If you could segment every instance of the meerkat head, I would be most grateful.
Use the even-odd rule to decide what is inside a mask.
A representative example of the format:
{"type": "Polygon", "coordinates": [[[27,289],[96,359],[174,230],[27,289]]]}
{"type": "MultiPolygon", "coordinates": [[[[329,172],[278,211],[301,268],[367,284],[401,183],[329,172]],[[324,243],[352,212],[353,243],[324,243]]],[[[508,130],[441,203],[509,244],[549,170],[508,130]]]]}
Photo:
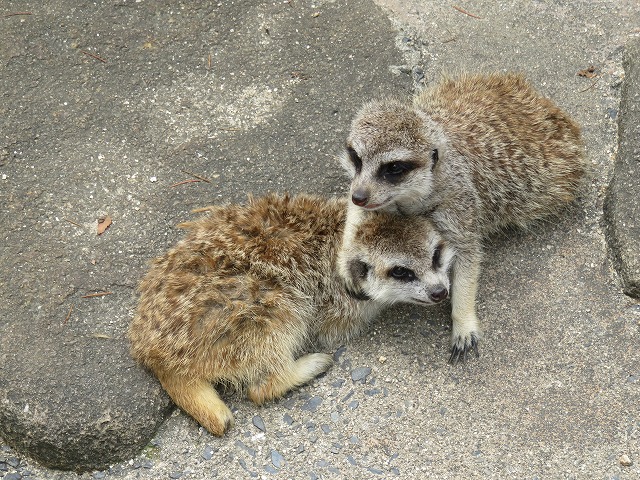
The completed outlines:
{"type": "Polygon", "coordinates": [[[441,302],[448,297],[450,285],[449,271],[455,255],[454,249],[445,242],[427,218],[418,216],[402,216],[379,211],[375,212],[364,212],[359,221],[347,226],[338,258],[338,269],[349,293],[357,298],[371,300],[387,304],[398,303],[433,304],[441,302]]]}
{"type": "Polygon", "coordinates": [[[370,210],[393,210],[400,209],[404,211],[420,210],[420,201],[428,196],[433,187],[434,171],[443,155],[445,146],[443,129],[427,116],[410,105],[394,100],[381,100],[365,104],[353,120],[344,151],[340,158],[342,164],[352,178],[350,193],[352,202],[357,206],[370,210]]]}

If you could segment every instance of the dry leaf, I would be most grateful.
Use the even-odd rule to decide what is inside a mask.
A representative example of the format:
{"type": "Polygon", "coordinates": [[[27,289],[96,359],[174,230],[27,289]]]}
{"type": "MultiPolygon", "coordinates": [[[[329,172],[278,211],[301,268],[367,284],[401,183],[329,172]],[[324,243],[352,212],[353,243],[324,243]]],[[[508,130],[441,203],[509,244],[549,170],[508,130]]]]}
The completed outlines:
{"type": "Polygon", "coordinates": [[[112,336],[100,333],[94,333],[91,335],[93,338],[102,339],[112,339],[115,337],[112,337],[112,336]]]}
{"type": "Polygon", "coordinates": [[[97,235],[101,235],[112,223],[111,217],[108,214],[107,216],[98,218],[98,222],[97,231],[97,235]]]}
{"type": "Polygon", "coordinates": [[[586,69],[581,70],[576,74],[579,76],[590,78],[597,76],[596,70],[595,66],[591,66],[586,69]]]}

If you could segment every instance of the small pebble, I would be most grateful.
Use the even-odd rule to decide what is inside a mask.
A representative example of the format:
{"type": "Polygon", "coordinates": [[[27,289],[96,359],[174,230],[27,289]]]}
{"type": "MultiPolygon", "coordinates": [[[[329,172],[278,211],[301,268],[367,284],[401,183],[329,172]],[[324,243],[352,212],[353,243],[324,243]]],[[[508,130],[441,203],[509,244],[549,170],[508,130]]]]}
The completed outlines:
{"type": "Polygon", "coordinates": [[[306,403],[302,405],[301,409],[305,411],[314,412],[315,412],[322,402],[322,398],[318,396],[313,396],[315,397],[310,398],[306,403]]]}
{"type": "Polygon", "coordinates": [[[294,422],[293,418],[288,414],[285,414],[283,417],[283,421],[288,425],[292,425],[294,422]]]}
{"type": "Polygon", "coordinates": [[[344,379],[338,379],[331,383],[331,385],[332,387],[337,388],[341,387],[344,385],[345,381],[344,379]]]}
{"type": "Polygon", "coordinates": [[[396,467],[392,467],[390,470],[392,474],[399,476],[400,474],[400,472],[398,468],[396,467]]]}
{"type": "Polygon", "coordinates": [[[181,478],[183,476],[183,472],[171,472],[168,477],[174,480],[181,478]]]}
{"type": "Polygon", "coordinates": [[[321,430],[326,434],[330,433],[332,429],[331,428],[328,424],[325,424],[321,425],[321,430]]]}
{"type": "Polygon", "coordinates": [[[330,414],[331,421],[335,423],[339,421],[340,417],[339,413],[336,411],[335,411],[330,414]]]}
{"type": "Polygon", "coordinates": [[[633,464],[632,460],[630,458],[627,454],[623,454],[619,457],[619,461],[620,465],[627,467],[632,466],[633,464]]]}
{"type": "Polygon", "coordinates": [[[346,352],[347,348],[346,346],[340,346],[333,355],[333,358],[334,362],[339,362],[341,356],[346,352]]]}
{"type": "Polygon", "coordinates": [[[301,444],[296,447],[295,452],[297,454],[303,453],[305,450],[304,446],[305,445],[301,444]]]}
{"type": "Polygon", "coordinates": [[[312,480],[319,480],[319,477],[314,472],[310,472],[309,475],[309,479],[312,480]]]}
{"type": "Polygon", "coordinates": [[[380,356],[379,359],[378,359],[380,363],[385,363],[387,359],[388,358],[384,356],[380,356]]]}
{"type": "Polygon", "coordinates": [[[248,467],[246,462],[244,459],[240,458],[239,460],[238,458],[238,462],[242,468],[251,474],[253,475],[250,476],[256,476],[252,473],[256,473],[255,472],[251,472],[248,467]]]}
{"type": "Polygon", "coordinates": [[[351,465],[356,466],[357,464],[354,458],[350,455],[346,456],[347,460],[351,465]]]}
{"type": "Polygon", "coordinates": [[[272,449],[271,454],[271,461],[273,465],[277,468],[280,468],[286,464],[286,462],[284,458],[278,451],[272,449]]]}
{"type": "Polygon", "coordinates": [[[20,460],[16,457],[9,457],[6,459],[6,463],[10,466],[14,468],[17,468],[20,464],[20,460]]]}
{"type": "Polygon", "coordinates": [[[6,475],[2,478],[5,480],[20,480],[23,478],[21,474],[19,473],[11,473],[6,475]]]}
{"type": "Polygon", "coordinates": [[[256,450],[248,446],[241,441],[240,440],[236,440],[235,445],[240,448],[247,452],[250,456],[255,457],[256,455],[256,450]]]}
{"type": "Polygon", "coordinates": [[[278,472],[278,470],[271,465],[267,465],[264,467],[266,472],[273,474],[277,474],[278,472]]]}
{"type": "Polygon", "coordinates": [[[353,410],[359,407],[359,402],[355,400],[349,403],[348,407],[353,410]]]}
{"type": "Polygon", "coordinates": [[[365,380],[368,375],[373,371],[370,367],[358,367],[351,372],[351,377],[354,382],[363,381],[365,380]]]}
{"type": "Polygon", "coordinates": [[[266,428],[263,420],[261,416],[257,415],[255,415],[252,420],[253,425],[257,428],[263,432],[266,432],[266,428]]]}
{"type": "Polygon", "coordinates": [[[206,445],[202,454],[201,455],[204,460],[211,460],[214,451],[212,447],[208,445],[206,445]]]}
{"type": "Polygon", "coordinates": [[[157,177],[155,176],[153,176],[149,178],[150,182],[155,183],[157,181],[157,177]]]}
{"type": "Polygon", "coordinates": [[[372,389],[366,390],[363,392],[368,396],[373,396],[381,392],[381,390],[377,388],[372,389]]]}
{"type": "Polygon", "coordinates": [[[354,391],[355,390],[351,390],[344,398],[343,396],[342,402],[345,402],[351,398],[352,395],[353,397],[354,391]]]}
{"type": "Polygon", "coordinates": [[[94,472],[92,476],[94,479],[99,480],[104,479],[106,476],[106,472],[104,471],[96,471],[98,472],[94,472]]]}
{"type": "Polygon", "coordinates": [[[379,469],[373,468],[369,467],[371,468],[367,468],[368,471],[374,474],[379,475],[383,474],[384,473],[383,471],[379,469]]]}

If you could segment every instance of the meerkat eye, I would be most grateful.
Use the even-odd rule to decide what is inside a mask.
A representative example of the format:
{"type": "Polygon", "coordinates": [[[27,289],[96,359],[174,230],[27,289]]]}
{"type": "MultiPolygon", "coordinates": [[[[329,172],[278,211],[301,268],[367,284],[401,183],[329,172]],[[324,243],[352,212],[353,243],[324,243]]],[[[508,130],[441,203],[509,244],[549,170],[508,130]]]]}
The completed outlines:
{"type": "Polygon", "coordinates": [[[408,282],[415,281],[417,278],[413,270],[407,268],[402,266],[396,266],[391,268],[388,273],[389,277],[390,277],[403,282],[408,282]]]}
{"type": "Polygon", "coordinates": [[[431,158],[432,162],[431,169],[433,170],[435,167],[439,159],[439,154],[438,149],[433,149],[431,152],[431,158]]]}
{"type": "Polygon", "coordinates": [[[386,181],[392,183],[396,183],[402,180],[402,179],[406,173],[414,169],[415,165],[413,163],[400,161],[395,161],[397,162],[392,162],[382,165],[377,175],[386,181]]]}
{"type": "Polygon", "coordinates": [[[362,168],[362,160],[355,150],[351,146],[347,145],[346,150],[347,148],[347,153],[349,156],[350,160],[354,166],[356,171],[356,173],[361,173],[360,172],[362,168]]]}
{"type": "Polygon", "coordinates": [[[432,259],[432,267],[433,269],[437,269],[442,266],[441,265],[441,255],[442,245],[438,245],[434,251],[432,259]]]}

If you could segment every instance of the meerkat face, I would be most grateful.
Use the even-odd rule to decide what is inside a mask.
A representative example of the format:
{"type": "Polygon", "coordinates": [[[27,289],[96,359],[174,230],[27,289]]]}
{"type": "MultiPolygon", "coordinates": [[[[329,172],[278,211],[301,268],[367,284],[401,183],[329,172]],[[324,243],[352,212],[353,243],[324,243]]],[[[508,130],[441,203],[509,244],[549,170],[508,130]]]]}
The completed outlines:
{"type": "Polygon", "coordinates": [[[410,106],[394,100],[373,101],[364,106],[353,121],[341,162],[352,178],[350,193],[352,202],[357,206],[370,210],[400,210],[406,212],[419,211],[421,200],[427,197],[432,189],[434,172],[443,153],[444,145],[444,135],[440,127],[423,114],[410,106]]]}
{"type": "Polygon", "coordinates": [[[441,302],[448,297],[450,285],[449,271],[455,256],[455,250],[445,242],[426,217],[401,216],[380,212],[366,213],[366,218],[356,225],[348,226],[339,257],[339,270],[349,293],[357,298],[368,299],[387,304],[398,303],[433,304],[441,302]]]}

